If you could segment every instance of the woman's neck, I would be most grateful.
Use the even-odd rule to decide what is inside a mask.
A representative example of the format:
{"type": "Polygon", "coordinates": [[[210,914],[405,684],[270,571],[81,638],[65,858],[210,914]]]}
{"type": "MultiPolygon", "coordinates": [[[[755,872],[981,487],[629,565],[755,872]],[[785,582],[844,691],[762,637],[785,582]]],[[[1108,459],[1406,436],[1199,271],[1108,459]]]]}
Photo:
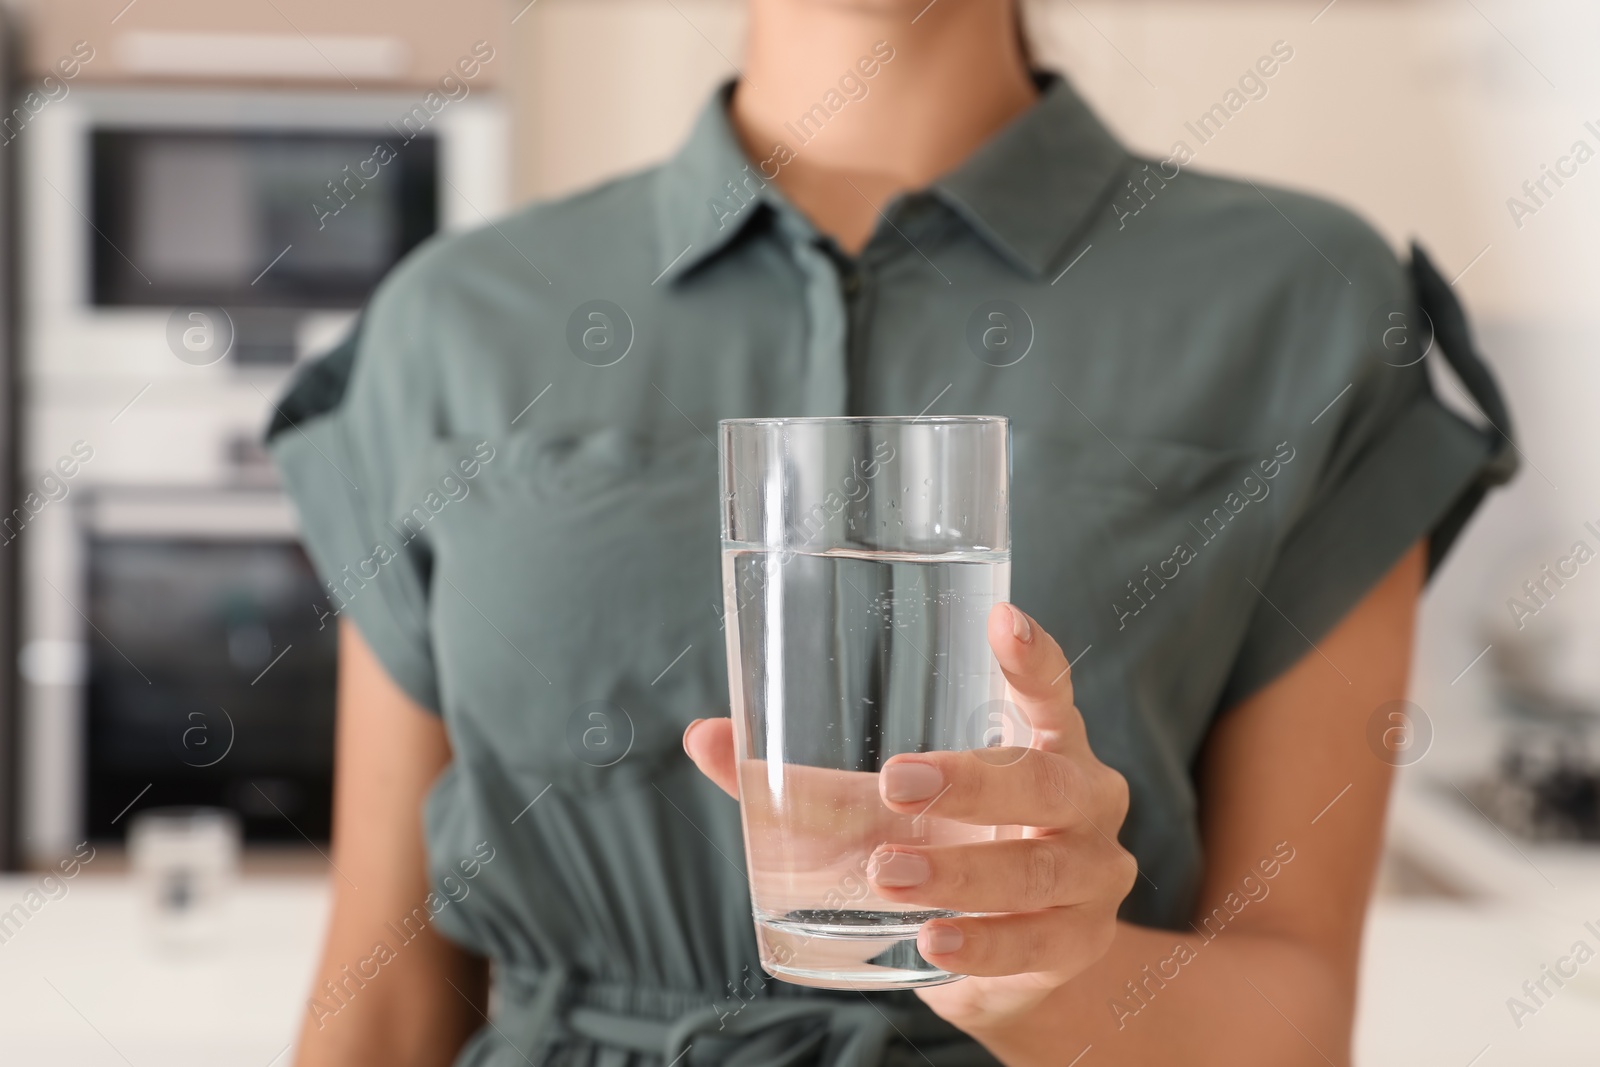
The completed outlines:
{"type": "Polygon", "coordinates": [[[923,187],[957,166],[1007,122],[1031,105],[1037,96],[1017,39],[1012,4],[1006,0],[945,0],[926,9],[913,25],[921,5],[885,0],[752,0],[745,72],[734,93],[730,115],[748,154],[805,214],[849,251],[857,251],[871,235],[880,205],[904,190],[923,187]]]}

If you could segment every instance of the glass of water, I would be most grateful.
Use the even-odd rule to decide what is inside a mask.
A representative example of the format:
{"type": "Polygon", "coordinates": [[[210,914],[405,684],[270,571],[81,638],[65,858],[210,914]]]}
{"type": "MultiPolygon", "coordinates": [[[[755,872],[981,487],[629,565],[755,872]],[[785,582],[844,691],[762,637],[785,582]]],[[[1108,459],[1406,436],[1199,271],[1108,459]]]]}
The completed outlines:
{"type": "Polygon", "coordinates": [[[774,976],[803,985],[858,989],[907,988],[956,980],[921,957],[915,939],[923,922],[955,913],[882,900],[869,885],[870,858],[883,844],[947,845],[994,839],[1001,831],[939,818],[937,799],[915,817],[890,811],[879,798],[878,775],[887,759],[904,753],[979,748],[1005,739],[1004,680],[987,642],[987,618],[993,606],[1010,598],[1009,424],[1000,417],[875,417],[724,420],[720,425],[723,571],[728,662],[746,856],[762,965],[774,976]]]}

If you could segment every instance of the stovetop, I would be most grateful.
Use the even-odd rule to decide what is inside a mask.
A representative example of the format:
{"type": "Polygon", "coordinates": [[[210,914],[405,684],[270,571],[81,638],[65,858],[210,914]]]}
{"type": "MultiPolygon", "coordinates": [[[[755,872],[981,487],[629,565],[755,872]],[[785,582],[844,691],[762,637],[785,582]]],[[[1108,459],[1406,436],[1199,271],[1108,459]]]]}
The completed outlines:
{"type": "Polygon", "coordinates": [[[1581,739],[1570,740],[1542,751],[1529,747],[1511,746],[1502,754],[1496,774],[1475,782],[1466,792],[1482,812],[1508,833],[1532,841],[1600,842],[1600,760],[1596,760],[1581,739]]]}

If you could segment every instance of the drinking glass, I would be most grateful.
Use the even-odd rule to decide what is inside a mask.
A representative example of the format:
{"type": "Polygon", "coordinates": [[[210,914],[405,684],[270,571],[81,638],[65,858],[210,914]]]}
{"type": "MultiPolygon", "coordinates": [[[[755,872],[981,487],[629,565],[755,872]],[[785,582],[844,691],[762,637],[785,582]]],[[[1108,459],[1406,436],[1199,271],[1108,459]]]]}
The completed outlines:
{"type": "Polygon", "coordinates": [[[947,845],[994,839],[999,830],[942,819],[935,800],[918,816],[893,813],[879,799],[878,776],[886,760],[904,753],[979,748],[1005,739],[1004,680],[987,642],[987,618],[994,605],[1010,598],[1009,424],[1000,417],[841,417],[726,420],[720,423],[723,574],[728,665],[746,856],[761,963],[770,974],[798,984],[849,989],[907,988],[956,980],[920,956],[915,939],[923,922],[956,913],[891,902],[874,894],[868,879],[870,857],[883,844],[947,845]]]}
{"type": "Polygon", "coordinates": [[[237,816],[225,809],[176,807],[149,809],[133,817],[127,840],[132,870],[141,885],[156,944],[167,950],[193,950],[213,946],[219,941],[225,926],[225,899],[238,874],[242,833],[237,816]]]}

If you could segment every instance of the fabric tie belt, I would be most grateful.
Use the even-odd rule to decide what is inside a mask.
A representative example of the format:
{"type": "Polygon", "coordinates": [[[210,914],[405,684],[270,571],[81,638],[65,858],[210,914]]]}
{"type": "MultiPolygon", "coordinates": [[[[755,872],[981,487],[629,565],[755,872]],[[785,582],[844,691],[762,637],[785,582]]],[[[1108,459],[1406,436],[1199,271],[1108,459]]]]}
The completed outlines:
{"type": "Polygon", "coordinates": [[[577,980],[562,967],[539,970],[509,967],[501,971],[499,1012],[493,1025],[501,1038],[537,1067],[545,1067],[552,1048],[574,1042],[655,1058],[668,1067],[798,1067],[805,1064],[832,1067],[876,1067],[885,1062],[896,1039],[904,1039],[911,1057],[942,1067],[996,1062],[983,1048],[915,1002],[888,1004],[855,994],[806,994],[783,985],[779,994],[751,997],[712,997],[706,993],[577,980]]]}

